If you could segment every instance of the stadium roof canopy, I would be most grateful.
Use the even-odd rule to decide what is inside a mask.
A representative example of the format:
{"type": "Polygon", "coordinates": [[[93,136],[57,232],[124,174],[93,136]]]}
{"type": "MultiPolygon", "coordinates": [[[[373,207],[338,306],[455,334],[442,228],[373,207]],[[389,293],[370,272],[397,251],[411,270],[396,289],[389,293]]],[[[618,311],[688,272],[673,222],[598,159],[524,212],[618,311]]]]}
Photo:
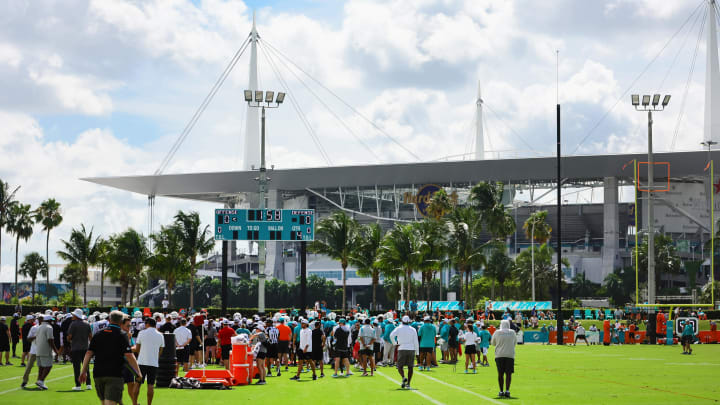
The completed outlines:
{"type": "MultiPolygon", "coordinates": [[[[287,191],[303,191],[307,188],[314,189],[328,189],[421,184],[431,183],[460,185],[484,181],[501,181],[507,184],[552,184],[556,177],[556,159],[552,157],[533,158],[388,164],[273,170],[268,175],[272,178],[268,188],[287,191]]],[[[200,173],[84,178],[85,181],[145,195],[171,197],[222,203],[227,201],[233,194],[258,192],[257,171],[229,171],[200,173]]],[[[579,183],[602,180],[605,176],[631,180],[633,175],[632,161],[647,162],[647,154],[618,154],[613,155],[573,156],[564,157],[562,161],[562,174],[567,183],[579,183]]],[[[671,180],[696,181],[704,175],[708,157],[708,151],[655,153],[655,162],[667,162],[656,166],[655,180],[666,180],[669,166],[671,180]]],[[[712,151],[712,158],[720,158],[720,151],[712,151]]]]}

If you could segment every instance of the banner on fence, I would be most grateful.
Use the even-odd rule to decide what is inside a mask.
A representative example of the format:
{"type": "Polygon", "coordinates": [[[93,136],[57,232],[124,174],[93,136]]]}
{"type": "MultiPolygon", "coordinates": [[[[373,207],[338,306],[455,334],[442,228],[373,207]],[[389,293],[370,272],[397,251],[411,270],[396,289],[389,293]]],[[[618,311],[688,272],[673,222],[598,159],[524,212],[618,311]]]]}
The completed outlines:
{"type": "Polygon", "coordinates": [[[552,307],[552,301],[492,301],[492,310],[497,311],[505,311],[507,308],[511,311],[530,311],[535,307],[536,310],[550,310],[552,307]]]}

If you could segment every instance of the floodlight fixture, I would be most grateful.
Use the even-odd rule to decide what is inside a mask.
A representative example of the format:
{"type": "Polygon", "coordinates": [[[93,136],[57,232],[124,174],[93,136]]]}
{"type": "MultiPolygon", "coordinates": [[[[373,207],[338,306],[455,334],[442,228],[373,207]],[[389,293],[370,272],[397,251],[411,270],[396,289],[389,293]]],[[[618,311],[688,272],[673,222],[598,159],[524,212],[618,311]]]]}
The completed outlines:
{"type": "Polygon", "coordinates": [[[274,92],[272,91],[266,91],[265,94],[265,102],[267,103],[271,103],[273,100],[274,96],[274,92]]]}
{"type": "MultiPolygon", "coordinates": [[[[638,94],[634,94],[631,96],[632,104],[632,105],[636,107],[639,106],[639,96],[638,94]]],[[[246,93],[247,95],[247,92],[246,93]]],[[[247,96],[246,97],[247,99],[247,96]]]]}
{"type": "Polygon", "coordinates": [[[244,90],[244,97],[246,102],[252,102],[253,100],[253,92],[250,90],[244,90]]]}
{"type": "Polygon", "coordinates": [[[662,102],[662,106],[663,108],[667,106],[670,100],[671,96],[672,95],[665,95],[662,102]]]}
{"type": "Polygon", "coordinates": [[[277,104],[281,104],[284,100],[285,96],[285,93],[283,92],[279,92],[277,93],[276,102],[277,104]]]}
{"type": "Polygon", "coordinates": [[[645,108],[646,107],[650,104],[650,96],[648,95],[643,95],[642,100],[642,104],[645,108]]]}
{"type": "Polygon", "coordinates": [[[659,95],[661,94],[654,94],[652,100],[652,104],[653,106],[657,106],[659,104],[661,96],[659,95]]]}
{"type": "Polygon", "coordinates": [[[255,102],[262,102],[263,100],[263,91],[255,91],[255,102]]]}

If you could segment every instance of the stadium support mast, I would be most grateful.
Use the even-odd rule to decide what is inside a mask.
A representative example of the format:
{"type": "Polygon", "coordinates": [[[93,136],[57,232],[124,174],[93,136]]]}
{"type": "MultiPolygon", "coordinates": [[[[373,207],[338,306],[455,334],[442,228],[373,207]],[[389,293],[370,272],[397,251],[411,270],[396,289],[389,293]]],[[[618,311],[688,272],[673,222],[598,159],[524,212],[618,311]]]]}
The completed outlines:
{"type": "Polygon", "coordinates": [[[476,104],[476,129],[475,152],[475,160],[484,160],[484,145],[483,122],[483,101],[481,95],[481,88],[480,81],[478,81],[478,90],[476,104]]]}
{"type": "Polygon", "coordinates": [[[716,21],[717,11],[717,5],[716,0],[708,0],[707,23],[709,27],[708,32],[706,56],[707,54],[706,70],[705,93],[704,130],[703,143],[710,145],[716,144],[720,139],[720,72],[718,64],[718,51],[716,21]]]}
{"type": "MultiPolygon", "coordinates": [[[[259,112],[257,108],[247,106],[244,148],[243,170],[248,171],[254,167],[259,168],[260,149],[259,142],[259,112]]],[[[255,15],[253,12],[253,22],[250,41],[251,51],[249,67],[249,84],[247,89],[254,92],[258,90],[257,67],[257,44],[259,37],[256,27],[255,20],[255,15]]]]}

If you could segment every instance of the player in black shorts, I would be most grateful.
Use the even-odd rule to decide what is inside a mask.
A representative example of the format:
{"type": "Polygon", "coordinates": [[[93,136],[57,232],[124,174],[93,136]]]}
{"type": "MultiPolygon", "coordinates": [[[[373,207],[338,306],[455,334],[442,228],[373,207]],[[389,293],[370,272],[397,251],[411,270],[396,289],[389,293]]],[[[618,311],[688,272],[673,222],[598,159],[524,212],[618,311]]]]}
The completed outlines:
{"type": "Polygon", "coordinates": [[[320,378],[324,377],[324,361],[323,357],[326,338],[324,333],[322,329],[322,323],[319,321],[315,321],[315,326],[312,331],[312,345],[313,349],[311,358],[315,363],[316,368],[320,367],[320,378]]]}

